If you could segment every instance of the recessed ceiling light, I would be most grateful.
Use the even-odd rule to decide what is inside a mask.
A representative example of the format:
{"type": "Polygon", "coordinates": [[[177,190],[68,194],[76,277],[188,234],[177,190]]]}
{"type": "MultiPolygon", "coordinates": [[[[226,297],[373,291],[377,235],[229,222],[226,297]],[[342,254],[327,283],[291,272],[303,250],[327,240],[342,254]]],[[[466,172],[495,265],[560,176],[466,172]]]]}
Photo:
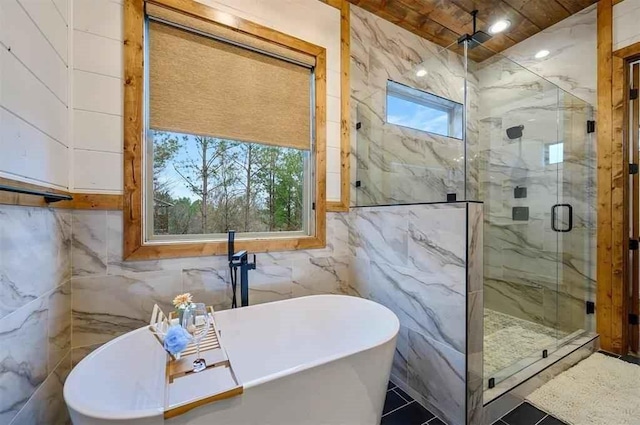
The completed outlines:
{"type": "Polygon", "coordinates": [[[550,51],[546,50],[541,50],[535,54],[535,58],[537,59],[541,59],[549,55],[550,53],[550,51]]]}
{"type": "Polygon", "coordinates": [[[421,69],[416,72],[416,76],[421,77],[423,77],[427,75],[427,71],[425,69],[421,69]]]}
{"type": "Polygon", "coordinates": [[[510,27],[511,23],[509,20],[500,20],[490,26],[488,30],[490,34],[496,34],[504,31],[508,28],[510,27]]]}

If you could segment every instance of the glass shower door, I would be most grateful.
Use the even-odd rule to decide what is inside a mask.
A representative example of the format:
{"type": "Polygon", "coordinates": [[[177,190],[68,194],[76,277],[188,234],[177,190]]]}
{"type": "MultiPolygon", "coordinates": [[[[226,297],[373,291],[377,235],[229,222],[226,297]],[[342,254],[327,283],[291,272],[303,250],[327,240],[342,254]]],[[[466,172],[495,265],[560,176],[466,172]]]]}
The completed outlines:
{"type": "Polygon", "coordinates": [[[560,281],[559,233],[554,228],[555,213],[561,214],[561,162],[563,154],[562,132],[559,118],[560,94],[556,86],[505,57],[496,55],[491,59],[478,63],[470,62],[470,70],[477,82],[479,89],[477,162],[480,185],[479,198],[485,205],[484,293],[485,305],[485,382],[491,387],[542,358],[544,352],[553,352],[558,345],[558,292],[560,281]]]}
{"type": "Polygon", "coordinates": [[[552,210],[552,221],[557,243],[558,288],[555,294],[549,294],[550,312],[555,310],[555,323],[559,346],[591,329],[593,316],[587,315],[586,302],[592,299],[595,286],[595,265],[591,260],[595,251],[596,229],[595,193],[596,189],[594,177],[595,163],[595,151],[593,147],[594,128],[590,123],[593,119],[593,108],[589,104],[566,92],[560,90],[558,115],[559,119],[559,139],[563,143],[558,149],[557,163],[558,181],[558,199],[552,210]]]}

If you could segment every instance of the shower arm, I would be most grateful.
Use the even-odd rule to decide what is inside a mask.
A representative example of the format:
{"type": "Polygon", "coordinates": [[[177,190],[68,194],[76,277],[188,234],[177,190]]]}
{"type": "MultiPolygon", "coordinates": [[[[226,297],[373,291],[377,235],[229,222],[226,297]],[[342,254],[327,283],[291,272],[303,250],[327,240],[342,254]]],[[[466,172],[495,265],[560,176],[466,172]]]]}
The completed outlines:
{"type": "Polygon", "coordinates": [[[471,12],[473,25],[473,29],[472,34],[475,34],[477,31],[477,16],[479,12],[477,9],[476,9],[471,12]]]}

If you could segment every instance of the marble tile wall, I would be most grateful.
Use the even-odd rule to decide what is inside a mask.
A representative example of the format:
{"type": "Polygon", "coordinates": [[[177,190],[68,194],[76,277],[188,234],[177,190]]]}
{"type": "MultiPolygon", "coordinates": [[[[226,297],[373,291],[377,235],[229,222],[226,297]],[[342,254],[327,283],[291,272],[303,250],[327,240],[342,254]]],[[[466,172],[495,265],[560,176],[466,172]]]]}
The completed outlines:
{"type": "Polygon", "coordinates": [[[594,4],[506,50],[502,54],[507,57],[549,81],[563,90],[594,106],[597,104],[596,92],[597,62],[597,6],[594,4]],[[544,49],[550,51],[549,55],[541,59],[535,58],[535,54],[544,49]]]}
{"type": "MultiPolygon", "coordinates": [[[[352,136],[352,194],[353,206],[445,201],[447,193],[456,193],[459,199],[466,199],[464,191],[464,143],[460,140],[386,123],[386,87],[388,79],[464,104],[465,68],[463,58],[457,54],[432,43],[356,6],[351,6],[351,86],[353,131],[352,136]],[[426,76],[418,77],[416,72],[421,69],[427,70],[426,76]],[[355,130],[355,122],[361,122],[360,130],[355,130]],[[354,186],[357,179],[359,186],[354,186]]],[[[478,102],[477,82],[471,75],[468,82],[469,118],[467,125],[468,152],[472,157],[477,145],[478,125],[475,119],[478,102]]],[[[474,173],[469,173],[468,190],[472,195],[478,191],[474,173]]]]}
{"type": "Polygon", "coordinates": [[[466,417],[477,419],[482,413],[482,321],[480,316],[482,309],[482,204],[476,203],[414,205],[354,208],[351,213],[350,239],[352,251],[349,285],[349,293],[376,301],[388,307],[399,317],[401,325],[392,372],[394,381],[452,424],[466,424],[466,417]]]}
{"type": "Polygon", "coordinates": [[[71,294],[70,287],[71,265],[71,213],[61,210],[0,205],[0,366],[0,424],[66,424],[69,420],[62,396],[62,386],[70,369],[71,327],[71,294]]]}
{"type": "MultiPolygon", "coordinates": [[[[593,297],[595,285],[595,137],[585,133],[585,121],[592,118],[595,99],[595,7],[591,7],[551,27],[483,63],[469,62],[468,78],[467,171],[467,198],[486,201],[486,237],[485,262],[487,304],[503,312],[570,331],[593,326],[583,313],[585,300],[593,297]],[[551,205],[568,202],[574,209],[574,230],[567,234],[558,234],[551,229],[551,205]],[[546,165],[544,157],[548,144],[564,142],[564,162],[560,165],[546,165]],[[508,127],[525,124],[525,135],[520,142],[509,140],[504,133],[508,127]],[[529,206],[530,219],[522,223],[511,219],[514,206],[529,206]],[[514,199],[513,191],[516,186],[527,186],[528,199],[514,199]],[[550,55],[542,60],[532,58],[541,49],[550,49],[550,55]]],[[[463,142],[385,123],[385,83],[391,79],[462,103],[465,74],[461,58],[357,7],[352,7],[352,118],[362,124],[360,130],[352,130],[352,189],[354,205],[380,205],[442,200],[446,193],[456,192],[459,200],[464,179],[463,142]],[[415,75],[416,69],[426,69],[427,75],[420,78],[415,75]]]]}
{"type": "Polygon", "coordinates": [[[480,199],[486,204],[485,239],[491,241],[485,248],[485,303],[489,308],[571,333],[579,329],[590,329],[593,325],[584,315],[584,301],[595,297],[595,137],[586,133],[586,121],[593,118],[593,108],[589,103],[595,94],[595,9],[590,8],[506,51],[508,59],[500,56],[473,66],[480,88],[480,127],[478,172],[480,181],[480,199]],[[568,233],[555,233],[551,227],[551,206],[558,203],[572,204],[574,214],[574,229],[568,233]],[[544,155],[548,145],[563,142],[564,161],[558,164],[546,164],[544,155]],[[512,207],[525,206],[529,208],[529,221],[514,221],[511,216],[512,207]],[[506,128],[524,124],[523,139],[508,140],[506,128]],[[553,52],[548,58],[535,62],[532,56],[545,47],[553,52]],[[516,186],[527,188],[527,197],[518,199],[513,195],[516,186]],[[530,67],[534,72],[519,65],[530,67]]]}
{"type": "MultiPolygon", "coordinates": [[[[170,303],[174,295],[190,291],[196,299],[211,305],[218,310],[231,308],[231,290],[226,256],[203,257],[126,262],[122,260],[122,213],[113,211],[73,211],[72,250],[73,330],[72,355],[74,364],[99,345],[127,332],[145,325],[148,321],[154,304],[158,303],[166,312],[172,309],[170,303]]],[[[319,250],[261,253],[257,254],[257,269],[250,272],[250,303],[255,304],[320,293],[348,293],[349,265],[348,214],[330,212],[327,217],[327,247],[319,250]]]]}

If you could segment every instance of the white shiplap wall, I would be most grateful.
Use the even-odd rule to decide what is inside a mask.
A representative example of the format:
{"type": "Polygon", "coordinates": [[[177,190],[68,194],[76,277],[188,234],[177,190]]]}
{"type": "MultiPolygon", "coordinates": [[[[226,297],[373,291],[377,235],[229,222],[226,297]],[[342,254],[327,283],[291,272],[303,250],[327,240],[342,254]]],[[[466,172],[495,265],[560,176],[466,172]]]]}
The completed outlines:
{"type": "Polygon", "coordinates": [[[640,0],[625,0],[614,6],[613,15],[613,49],[616,50],[630,45],[640,41],[640,0]]]}
{"type": "Polygon", "coordinates": [[[123,8],[122,1],[114,0],[73,0],[73,124],[74,146],[72,157],[73,165],[73,190],[77,192],[122,193],[123,181],[122,156],[123,148],[123,53],[122,49],[123,29],[123,8]]]}
{"type": "MultiPolygon", "coordinates": [[[[73,189],[78,192],[122,193],[122,187],[122,42],[122,0],[73,0],[73,64],[73,88],[74,94],[73,129],[75,146],[73,152],[73,189]]],[[[328,88],[327,121],[327,200],[340,200],[340,11],[317,0],[200,0],[204,3],[321,46],[327,48],[327,84],[328,88]]]]}
{"type": "Polygon", "coordinates": [[[68,111],[69,103],[68,0],[0,0],[0,176],[52,187],[65,189],[69,188],[69,151],[70,145],[68,111]]]}

